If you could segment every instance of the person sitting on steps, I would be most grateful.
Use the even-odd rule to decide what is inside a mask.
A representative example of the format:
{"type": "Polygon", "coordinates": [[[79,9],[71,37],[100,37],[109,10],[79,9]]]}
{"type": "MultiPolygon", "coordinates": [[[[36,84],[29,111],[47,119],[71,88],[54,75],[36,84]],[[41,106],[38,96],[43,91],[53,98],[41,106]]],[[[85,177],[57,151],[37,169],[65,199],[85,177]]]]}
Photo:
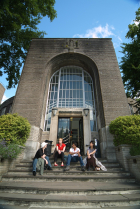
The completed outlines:
{"type": "Polygon", "coordinates": [[[96,164],[94,156],[95,156],[96,151],[95,146],[93,141],[90,141],[90,145],[88,150],[87,151],[87,162],[86,167],[89,172],[90,170],[90,168],[91,166],[94,172],[95,168],[96,166],[97,168],[96,164]]]}
{"type": "Polygon", "coordinates": [[[54,166],[58,166],[57,162],[57,158],[60,157],[61,157],[61,166],[64,166],[64,154],[66,146],[63,142],[63,139],[61,138],[59,138],[59,142],[56,146],[56,150],[54,160],[54,166]]]}
{"type": "Polygon", "coordinates": [[[68,157],[66,165],[66,169],[65,167],[64,171],[68,171],[70,168],[70,162],[76,162],[80,161],[81,166],[81,170],[84,171],[85,171],[83,160],[80,154],[80,150],[77,146],[77,143],[76,142],[72,142],[72,148],[70,148],[68,157]]]}
{"type": "Polygon", "coordinates": [[[45,152],[43,151],[47,148],[47,144],[49,144],[44,142],[41,144],[41,148],[37,150],[37,151],[34,158],[33,163],[33,175],[36,176],[36,167],[38,159],[39,158],[45,159],[43,160],[46,162],[44,162],[47,167],[48,170],[52,170],[51,164],[49,158],[49,157],[44,154],[45,152]]]}

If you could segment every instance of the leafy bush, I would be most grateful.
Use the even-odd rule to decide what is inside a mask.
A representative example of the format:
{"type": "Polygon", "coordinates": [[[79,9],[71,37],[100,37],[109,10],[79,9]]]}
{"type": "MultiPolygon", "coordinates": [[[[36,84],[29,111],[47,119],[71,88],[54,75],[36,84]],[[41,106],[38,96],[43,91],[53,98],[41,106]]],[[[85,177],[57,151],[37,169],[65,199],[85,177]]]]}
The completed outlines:
{"type": "Polygon", "coordinates": [[[0,116],[0,139],[2,139],[6,140],[9,144],[11,143],[18,144],[23,146],[29,136],[30,130],[30,124],[27,119],[22,117],[17,114],[6,114],[8,115],[4,115],[0,116]]]}
{"type": "Polygon", "coordinates": [[[130,155],[133,156],[140,155],[140,145],[136,146],[132,146],[130,149],[130,155]]]}
{"type": "Polygon", "coordinates": [[[6,145],[8,144],[4,141],[6,140],[4,140],[0,142],[0,154],[1,158],[8,159],[15,159],[21,151],[20,147],[16,144],[10,143],[12,144],[6,145]]]}
{"type": "Polygon", "coordinates": [[[110,122],[109,129],[110,133],[114,135],[114,145],[117,146],[121,144],[138,145],[140,145],[140,115],[132,115],[128,116],[121,116],[110,122]]]}

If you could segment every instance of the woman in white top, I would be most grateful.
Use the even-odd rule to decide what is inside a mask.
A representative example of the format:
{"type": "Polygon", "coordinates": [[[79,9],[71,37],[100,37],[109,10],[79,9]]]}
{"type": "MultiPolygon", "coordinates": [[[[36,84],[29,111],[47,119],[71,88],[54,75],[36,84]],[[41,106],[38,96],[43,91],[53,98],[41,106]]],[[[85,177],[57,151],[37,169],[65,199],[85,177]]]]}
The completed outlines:
{"type": "Polygon", "coordinates": [[[95,146],[93,141],[90,141],[90,146],[88,150],[87,151],[87,162],[86,167],[89,172],[90,170],[90,168],[91,166],[94,171],[96,167],[95,156],[96,151],[95,146]]]}

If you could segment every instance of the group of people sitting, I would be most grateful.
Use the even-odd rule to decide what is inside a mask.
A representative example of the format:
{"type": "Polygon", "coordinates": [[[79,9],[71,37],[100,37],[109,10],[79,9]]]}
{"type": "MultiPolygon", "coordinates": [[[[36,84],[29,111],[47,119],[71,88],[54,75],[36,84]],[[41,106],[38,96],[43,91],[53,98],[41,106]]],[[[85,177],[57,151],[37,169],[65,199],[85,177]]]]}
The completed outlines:
{"type": "MultiPolygon", "coordinates": [[[[83,171],[85,171],[85,166],[87,170],[90,171],[90,169],[95,170],[100,170],[100,168],[104,170],[106,170],[106,168],[99,162],[95,156],[96,150],[93,141],[90,141],[90,145],[87,151],[87,156],[83,161],[82,157],[80,153],[80,149],[77,147],[77,143],[76,142],[72,142],[72,148],[70,148],[69,153],[69,154],[67,157],[66,167],[64,170],[64,171],[68,171],[70,168],[70,163],[73,162],[80,162],[82,172],[83,171]]],[[[41,144],[41,148],[37,151],[33,160],[33,175],[36,176],[36,169],[40,170],[40,173],[42,176],[44,169],[52,170],[52,166],[50,162],[49,158],[47,155],[47,144],[48,143],[44,142],[41,144]]],[[[58,144],[56,144],[56,147],[54,155],[54,166],[58,166],[57,161],[58,158],[61,158],[61,167],[65,166],[64,165],[64,154],[66,147],[67,146],[63,143],[63,139],[61,137],[58,144]]]]}

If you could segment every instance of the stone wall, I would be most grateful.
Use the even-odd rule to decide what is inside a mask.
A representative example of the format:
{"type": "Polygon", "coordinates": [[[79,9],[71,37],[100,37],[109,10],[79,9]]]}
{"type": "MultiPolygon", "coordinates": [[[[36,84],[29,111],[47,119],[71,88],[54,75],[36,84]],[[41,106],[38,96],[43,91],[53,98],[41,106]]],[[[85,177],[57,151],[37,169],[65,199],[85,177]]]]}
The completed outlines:
{"type": "Polygon", "coordinates": [[[0,159],[0,179],[1,179],[3,174],[8,173],[6,172],[10,169],[16,168],[14,167],[23,159],[24,153],[24,149],[26,149],[22,147],[22,151],[21,152],[17,157],[17,158],[12,160],[8,159],[2,159],[4,160],[0,159]]]}

